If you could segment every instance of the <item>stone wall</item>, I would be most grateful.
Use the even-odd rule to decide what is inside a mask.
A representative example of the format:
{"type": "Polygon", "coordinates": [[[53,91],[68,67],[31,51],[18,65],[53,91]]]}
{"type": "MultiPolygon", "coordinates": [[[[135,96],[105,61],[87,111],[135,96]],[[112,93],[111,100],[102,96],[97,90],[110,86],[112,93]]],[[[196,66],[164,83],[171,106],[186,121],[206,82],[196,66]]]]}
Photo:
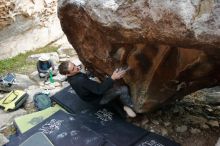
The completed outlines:
{"type": "Polygon", "coordinates": [[[31,50],[42,47],[60,38],[63,34],[60,24],[59,20],[57,17],[57,0],[2,0],[0,3],[0,59],[3,59],[14,56],[24,51],[31,50]]]}

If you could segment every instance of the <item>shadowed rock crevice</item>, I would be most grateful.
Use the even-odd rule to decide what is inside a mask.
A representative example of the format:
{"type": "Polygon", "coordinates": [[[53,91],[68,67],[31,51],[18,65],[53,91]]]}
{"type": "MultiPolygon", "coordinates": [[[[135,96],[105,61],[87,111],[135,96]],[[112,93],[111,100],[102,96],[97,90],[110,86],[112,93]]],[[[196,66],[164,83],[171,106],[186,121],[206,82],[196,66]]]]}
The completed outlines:
{"type": "Polygon", "coordinates": [[[183,96],[202,88],[218,85],[220,81],[220,54],[219,49],[220,39],[220,35],[216,33],[212,33],[213,31],[220,32],[217,22],[220,20],[219,16],[214,16],[220,7],[218,2],[204,4],[208,7],[197,14],[198,9],[203,9],[201,3],[191,2],[187,6],[181,2],[173,2],[163,1],[162,3],[149,1],[114,1],[114,0],[106,2],[93,0],[89,1],[74,1],[66,0],[59,3],[58,13],[63,31],[67,36],[69,41],[77,51],[80,59],[86,67],[102,79],[106,74],[111,75],[115,68],[123,66],[128,66],[131,68],[121,82],[121,83],[129,85],[135,106],[136,112],[146,112],[155,108],[168,101],[178,98],[182,98],[183,96]],[[216,19],[208,24],[208,20],[216,19]],[[203,19],[208,13],[209,17],[203,19]]]}

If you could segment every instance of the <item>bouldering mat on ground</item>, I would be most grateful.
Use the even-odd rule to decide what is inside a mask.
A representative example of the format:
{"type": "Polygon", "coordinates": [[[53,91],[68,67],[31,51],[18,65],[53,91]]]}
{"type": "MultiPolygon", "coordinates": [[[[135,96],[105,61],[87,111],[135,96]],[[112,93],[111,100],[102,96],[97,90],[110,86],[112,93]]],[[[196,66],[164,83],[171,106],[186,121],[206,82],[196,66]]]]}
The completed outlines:
{"type": "Polygon", "coordinates": [[[40,132],[38,132],[36,133],[31,136],[21,144],[18,146],[54,146],[44,133],[40,132]]]}
{"type": "Polygon", "coordinates": [[[173,141],[169,140],[166,138],[159,135],[152,133],[150,133],[144,137],[135,144],[134,146],[179,146],[181,145],[173,141]]]}
{"type": "Polygon", "coordinates": [[[63,107],[63,108],[72,113],[75,113],[75,117],[77,121],[78,120],[82,122],[82,124],[91,129],[97,133],[103,136],[107,139],[113,143],[118,146],[132,146],[138,143],[139,143],[142,138],[148,138],[156,141],[161,142],[161,146],[168,146],[172,143],[173,145],[170,146],[174,146],[179,146],[176,143],[166,138],[156,134],[151,133],[143,129],[128,123],[119,117],[116,113],[112,112],[112,109],[107,108],[103,107],[94,107],[85,102],[81,100],[71,88],[70,85],[53,96],[52,99],[53,100],[63,107]],[[153,135],[154,137],[156,139],[153,139],[153,135]]]}
{"type": "Polygon", "coordinates": [[[122,117],[125,117],[126,115],[126,114],[123,109],[121,105],[115,100],[116,101],[112,101],[106,105],[103,106],[99,105],[95,105],[95,106],[80,99],[73,89],[69,86],[56,93],[55,95],[51,96],[51,99],[61,106],[63,108],[69,112],[72,113],[78,113],[83,112],[89,110],[96,110],[102,107],[108,107],[106,108],[113,110],[111,111],[116,111],[114,112],[122,117]]]}
{"type": "Polygon", "coordinates": [[[54,107],[50,107],[44,110],[37,112],[22,116],[15,118],[14,123],[17,129],[17,133],[20,134],[25,132],[41,122],[59,110],[62,109],[59,105],[55,105],[54,107]]]}
{"type": "Polygon", "coordinates": [[[21,135],[15,138],[6,145],[9,146],[17,146],[23,142],[32,135],[38,132],[43,132],[48,138],[55,146],[59,146],[63,145],[70,146],[100,146],[98,145],[105,146],[116,146],[107,140],[102,136],[95,132],[91,129],[82,124],[81,121],[77,120],[76,119],[74,115],[72,115],[68,114],[63,111],[60,110],[54,114],[28,131],[21,135]]]}
{"type": "Polygon", "coordinates": [[[114,112],[109,108],[105,107],[94,107],[84,102],[79,98],[71,87],[69,86],[62,90],[58,93],[53,96],[52,99],[53,100],[72,113],[76,113],[77,114],[76,118],[81,121],[82,121],[82,123],[96,132],[104,136],[115,144],[119,146],[124,145],[125,141],[127,145],[130,145],[137,141],[141,137],[147,134],[148,132],[131,124],[126,122],[114,112]]]}
{"type": "Polygon", "coordinates": [[[118,146],[129,146],[133,144],[139,140],[142,137],[150,133],[143,129],[126,122],[122,119],[116,114],[112,112],[112,111],[105,108],[101,108],[95,111],[87,111],[83,113],[77,114],[76,115],[76,119],[78,119],[86,126],[90,128],[96,132],[102,135],[107,139],[118,146]]]}
{"type": "Polygon", "coordinates": [[[175,142],[163,137],[149,132],[143,129],[126,122],[110,109],[105,107],[95,107],[81,100],[71,88],[70,86],[65,88],[53,96],[51,98],[65,109],[70,112],[75,114],[71,115],[61,111],[57,112],[41,123],[37,125],[14,140],[7,146],[14,146],[22,142],[26,139],[32,135],[37,132],[43,132],[51,141],[55,146],[64,145],[68,144],[68,146],[80,145],[87,146],[99,145],[120,146],[134,146],[142,145],[148,142],[157,142],[162,146],[179,146],[175,142]]]}
{"type": "Polygon", "coordinates": [[[54,101],[66,110],[71,113],[78,113],[84,110],[95,108],[93,106],[81,100],[75,92],[75,91],[69,86],[65,88],[60,91],[51,97],[52,100],[54,101]]]}
{"type": "Polygon", "coordinates": [[[84,113],[76,114],[71,114],[71,115],[60,110],[39,124],[32,128],[28,131],[12,140],[7,146],[17,146],[23,142],[32,135],[38,132],[43,132],[48,138],[55,146],[65,145],[72,146],[99,146],[97,145],[106,146],[141,146],[154,143],[158,146],[180,146],[172,141],[164,137],[146,131],[140,128],[126,122],[115,117],[105,109],[100,109],[94,113],[89,111],[84,113]]]}

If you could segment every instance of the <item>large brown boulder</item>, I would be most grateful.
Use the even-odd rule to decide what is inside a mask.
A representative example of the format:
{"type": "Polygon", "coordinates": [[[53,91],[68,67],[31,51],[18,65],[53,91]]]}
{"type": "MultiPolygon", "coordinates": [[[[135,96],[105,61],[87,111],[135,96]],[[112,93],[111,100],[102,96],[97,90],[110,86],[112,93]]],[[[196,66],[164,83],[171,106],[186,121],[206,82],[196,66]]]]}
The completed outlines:
{"type": "Polygon", "coordinates": [[[183,0],[179,1],[161,0],[65,0],[60,0],[58,7],[58,15],[64,32],[67,36],[69,41],[76,50],[81,60],[87,68],[94,71],[100,78],[107,74],[111,74],[115,68],[128,65],[131,69],[121,82],[129,85],[135,106],[136,112],[147,112],[170,100],[176,99],[202,88],[214,86],[220,83],[220,2],[212,0],[203,1],[201,0],[183,0]]]}

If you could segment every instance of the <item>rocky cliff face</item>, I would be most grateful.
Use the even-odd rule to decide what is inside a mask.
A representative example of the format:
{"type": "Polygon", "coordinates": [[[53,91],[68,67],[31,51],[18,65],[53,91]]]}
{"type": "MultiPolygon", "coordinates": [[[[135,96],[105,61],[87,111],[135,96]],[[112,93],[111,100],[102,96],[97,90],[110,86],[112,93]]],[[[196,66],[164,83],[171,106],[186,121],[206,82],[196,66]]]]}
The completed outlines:
{"type": "Polygon", "coordinates": [[[57,17],[57,4],[56,0],[2,0],[0,3],[0,59],[4,59],[18,54],[18,53],[42,47],[60,38],[63,34],[59,21],[57,17]]]}
{"type": "Polygon", "coordinates": [[[199,89],[220,84],[220,1],[216,0],[182,0],[178,1],[164,0],[90,0],[59,0],[58,13],[62,28],[67,36],[69,41],[76,50],[80,58],[87,68],[95,72],[100,78],[107,74],[111,74],[115,68],[122,66],[129,66],[131,69],[121,82],[129,85],[135,106],[137,112],[147,112],[166,102],[183,96],[199,89]]]}

